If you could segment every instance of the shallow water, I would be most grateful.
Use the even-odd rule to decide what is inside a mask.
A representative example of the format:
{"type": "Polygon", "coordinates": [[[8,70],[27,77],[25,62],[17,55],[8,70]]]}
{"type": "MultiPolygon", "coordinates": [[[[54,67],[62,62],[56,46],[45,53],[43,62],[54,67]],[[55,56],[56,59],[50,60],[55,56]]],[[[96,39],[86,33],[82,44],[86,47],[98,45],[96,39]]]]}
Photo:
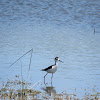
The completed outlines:
{"type": "MultiPolygon", "coordinates": [[[[43,83],[43,76],[47,73],[40,71],[40,70],[50,65],[54,64],[54,59],[57,55],[64,63],[60,63],[57,71],[54,75],[52,84],[55,89],[57,93],[67,90],[70,94],[71,93],[75,92],[75,88],[77,89],[77,93],[79,93],[80,97],[86,92],[91,92],[94,87],[96,92],[100,92],[100,55],[100,28],[99,30],[100,24],[100,10],[99,8],[100,4],[99,0],[92,0],[90,1],[86,0],[80,1],[82,0],[68,0],[70,1],[62,0],[64,1],[56,0],[40,0],[42,1],[37,0],[31,1],[33,0],[21,0],[23,1],[18,0],[12,1],[14,0],[1,0],[0,3],[0,83],[7,80],[7,78],[14,78],[14,76],[19,74],[21,77],[21,65],[23,72],[23,79],[26,80],[28,74],[28,70],[30,57],[30,53],[29,53],[11,67],[10,66],[13,62],[24,54],[32,48],[33,48],[32,62],[30,71],[29,82],[35,83],[41,80],[40,83],[43,85],[35,86],[36,90],[46,86],[43,83]]],[[[50,82],[51,74],[46,77],[46,83],[48,83],[48,86],[51,86],[50,82]]]]}

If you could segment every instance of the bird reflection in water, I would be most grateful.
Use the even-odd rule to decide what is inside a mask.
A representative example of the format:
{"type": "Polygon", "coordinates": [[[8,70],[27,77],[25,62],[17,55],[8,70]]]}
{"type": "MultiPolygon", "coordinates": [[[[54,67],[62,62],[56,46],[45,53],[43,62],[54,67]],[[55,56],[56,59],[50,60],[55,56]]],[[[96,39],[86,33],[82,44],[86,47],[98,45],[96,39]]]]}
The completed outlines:
{"type": "Polygon", "coordinates": [[[42,90],[46,92],[49,96],[55,96],[56,94],[55,86],[54,88],[52,85],[50,86],[46,86],[46,85],[45,83],[45,87],[42,88],[42,90]]]}

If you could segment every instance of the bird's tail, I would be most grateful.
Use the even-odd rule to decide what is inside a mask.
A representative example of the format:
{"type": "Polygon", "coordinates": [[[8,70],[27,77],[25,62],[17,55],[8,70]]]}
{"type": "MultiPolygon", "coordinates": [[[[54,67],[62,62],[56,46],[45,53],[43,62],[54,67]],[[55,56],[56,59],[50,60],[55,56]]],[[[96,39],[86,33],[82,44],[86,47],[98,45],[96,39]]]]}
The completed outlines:
{"type": "Polygon", "coordinates": [[[45,71],[43,68],[41,71],[45,71]]]}

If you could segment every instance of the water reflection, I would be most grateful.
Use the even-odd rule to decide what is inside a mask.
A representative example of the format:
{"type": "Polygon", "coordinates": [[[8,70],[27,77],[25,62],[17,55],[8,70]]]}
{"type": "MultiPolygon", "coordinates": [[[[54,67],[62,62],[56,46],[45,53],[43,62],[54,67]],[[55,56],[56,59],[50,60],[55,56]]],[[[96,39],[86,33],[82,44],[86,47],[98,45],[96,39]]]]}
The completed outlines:
{"type": "Polygon", "coordinates": [[[47,86],[47,84],[43,84],[46,86],[41,88],[43,89],[42,90],[46,92],[49,96],[55,96],[56,94],[55,86],[54,88],[52,84],[50,85],[52,86],[47,86]]]}

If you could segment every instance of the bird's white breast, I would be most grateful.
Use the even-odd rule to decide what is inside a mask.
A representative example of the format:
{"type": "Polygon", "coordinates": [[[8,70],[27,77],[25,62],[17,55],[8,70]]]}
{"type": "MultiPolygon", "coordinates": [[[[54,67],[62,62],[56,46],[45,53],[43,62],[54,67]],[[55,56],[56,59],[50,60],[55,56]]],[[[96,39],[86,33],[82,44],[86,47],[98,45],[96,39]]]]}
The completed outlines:
{"type": "Polygon", "coordinates": [[[57,69],[57,67],[59,66],[56,65],[52,66],[52,68],[46,71],[49,73],[55,73],[57,69]]]}

